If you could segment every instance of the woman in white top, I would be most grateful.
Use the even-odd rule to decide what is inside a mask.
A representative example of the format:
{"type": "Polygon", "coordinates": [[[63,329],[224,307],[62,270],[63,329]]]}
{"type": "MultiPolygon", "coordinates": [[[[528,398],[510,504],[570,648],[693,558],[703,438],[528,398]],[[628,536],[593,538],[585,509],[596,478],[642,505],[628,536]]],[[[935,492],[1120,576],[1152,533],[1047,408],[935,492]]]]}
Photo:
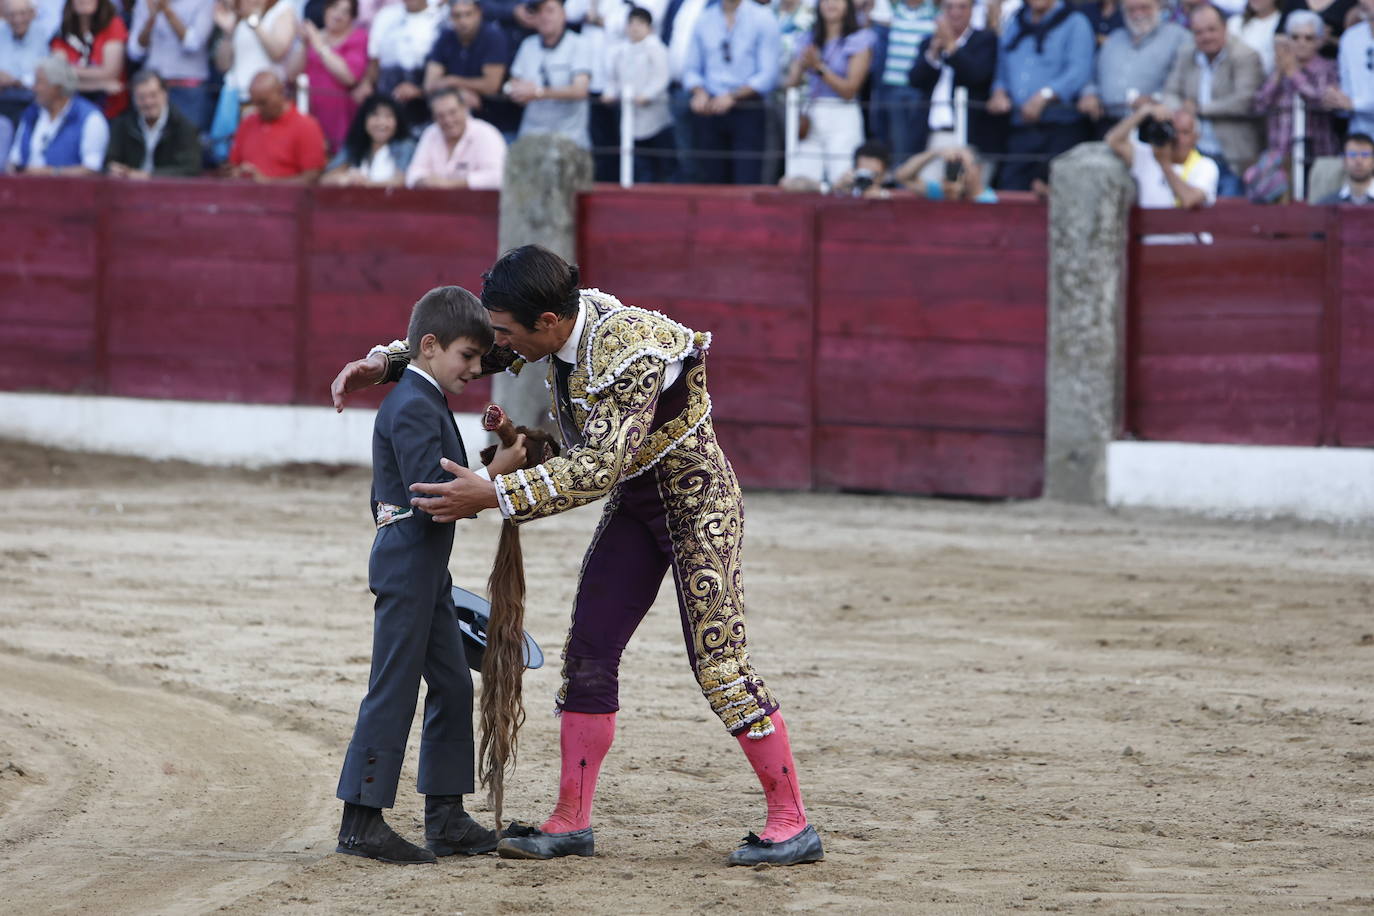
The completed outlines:
{"type": "Polygon", "coordinates": [[[799,49],[787,75],[786,86],[795,87],[808,80],[807,127],[794,153],[786,159],[787,178],[807,178],[827,184],[834,183],[850,168],[855,149],[864,141],[863,123],[857,95],[869,73],[876,37],[871,29],[859,27],[854,0],[819,0],[817,17],[811,33],[799,43],[799,49]]]}
{"type": "Polygon", "coordinates": [[[1277,0],[1249,0],[1243,12],[1231,17],[1228,23],[1228,33],[1237,37],[1260,55],[1266,76],[1272,72],[1275,65],[1274,41],[1281,15],[1277,0]]]}
{"type": "Polygon", "coordinates": [[[323,177],[322,183],[332,185],[377,186],[400,187],[404,185],[405,174],[415,150],[415,144],[410,138],[399,104],[388,96],[374,95],[366,100],[352,121],[342,146],[323,177]]]}
{"type": "Polygon", "coordinates": [[[240,99],[246,98],[251,80],[260,72],[269,69],[285,81],[287,58],[297,34],[297,15],[293,2],[286,0],[217,0],[214,13],[215,24],[231,38],[221,42],[216,54],[216,63],[224,72],[224,86],[238,92],[240,99]]]}

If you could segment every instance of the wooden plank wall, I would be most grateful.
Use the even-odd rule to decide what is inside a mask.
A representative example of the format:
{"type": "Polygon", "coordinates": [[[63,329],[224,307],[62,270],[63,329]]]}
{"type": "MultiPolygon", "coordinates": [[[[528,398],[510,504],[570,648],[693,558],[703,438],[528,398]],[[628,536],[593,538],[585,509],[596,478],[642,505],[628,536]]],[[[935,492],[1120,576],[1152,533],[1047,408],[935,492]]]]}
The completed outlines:
{"type": "Polygon", "coordinates": [[[1046,243],[1045,209],[1036,203],[1010,203],[993,208],[912,201],[852,201],[734,189],[599,190],[583,198],[579,242],[585,279],[633,304],[655,308],[690,326],[715,332],[709,369],[718,429],[742,481],[749,486],[1017,497],[1038,496],[1042,481],[1046,243]]]}
{"type": "Polygon", "coordinates": [[[654,309],[692,328],[714,333],[707,366],[716,429],[744,485],[806,490],[812,486],[813,272],[812,212],[805,208],[760,205],[754,192],[712,188],[656,189],[647,193],[601,189],[582,197],[579,224],[579,258],[584,283],[610,292],[628,304],[654,309]]]}
{"type": "MultiPolygon", "coordinates": [[[[0,340],[20,358],[0,361],[0,389],[90,392],[125,396],[277,404],[327,404],[329,382],[346,361],[362,355],[370,344],[404,337],[411,304],[433,286],[454,282],[480,292],[480,276],[497,254],[497,194],[493,192],[419,192],[287,187],[201,181],[131,183],[50,179],[0,180],[0,225],[7,227],[0,250],[0,340]]],[[[490,399],[490,381],[482,381],[451,401],[455,409],[478,410],[490,399]]],[[[376,405],[380,391],[360,393],[354,403],[376,405]]]]}
{"type": "Polygon", "coordinates": [[[1334,445],[1374,447],[1374,212],[1366,208],[1339,208],[1340,244],[1333,247],[1328,263],[1339,272],[1339,284],[1331,284],[1338,292],[1339,311],[1328,327],[1327,338],[1335,357],[1331,388],[1334,399],[1334,445]]]}
{"type": "Polygon", "coordinates": [[[815,475],[818,488],[999,497],[1038,497],[1043,479],[1047,249],[1046,210],[1041,204],[1004,202],[995,206],[905,200],[901,201],[826,201],[819,212],[817,297],[818,333],[815,475]]]}
{"type": "Polygon", "coordinates": [[[1201,212],[1136,211],[1133,223],[1128,299],[1128,346],[1126,434],[1145,439],[1192,442],[1285,445],[1333,444],[1328,433],[1330,401],[1323,369],[1330,344],[1328,314],[1339,298],[1329,295],[1328,247],[1339,249],[1339,214],[1334,208],[1260,207],[1237,203],[1201,212]],[[1208,232],[1212,243],[1146,244],[1149,235],[1208,232]]]}

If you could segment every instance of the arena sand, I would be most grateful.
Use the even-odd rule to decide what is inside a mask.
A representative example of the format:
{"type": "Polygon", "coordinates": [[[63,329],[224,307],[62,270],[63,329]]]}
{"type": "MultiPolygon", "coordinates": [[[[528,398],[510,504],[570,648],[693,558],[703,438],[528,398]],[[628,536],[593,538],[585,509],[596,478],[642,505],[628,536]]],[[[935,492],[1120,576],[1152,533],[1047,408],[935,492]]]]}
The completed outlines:
{"type": "MultiPolygon", "coordinates": [[[[5,511],[0,535],[0,913],[760,913],[1350,911],[1374,910],[1374,628],[1371,530],[1205,521],[1031,504],[987,504],[842,495],[749,494],[746,575],[755,660],[784,702],[812,818],[825,836],[826,862],[792,869],[725,869],[721,861],[746,830],[762,825],[761,796],[740,751],[709,714],[688,673],[675,606],[664,592],[625,657],[620,727],[597,797],[598,857],[541,863],[483,857],[403,869],[335,855],[335,778],[369,668],[367,476],[359,470],[296,468],[250,473],[59,453],[11,444],[0,448],[5,511]]],[[[528,626],[554,658],[525,680],[528,716],[507,813],[534,820],[550,809],[557,772],[557,722],[548,714],[576,571],[598,511],[592,507],[524,528],[531,587],[528,626]]],[[[463,526],[452,565],[457,582],[482,588],[498,525],[486,517],[463,526]]],[[[422,834],[413,742],[393,823],[414,839],[422,834]]]]}

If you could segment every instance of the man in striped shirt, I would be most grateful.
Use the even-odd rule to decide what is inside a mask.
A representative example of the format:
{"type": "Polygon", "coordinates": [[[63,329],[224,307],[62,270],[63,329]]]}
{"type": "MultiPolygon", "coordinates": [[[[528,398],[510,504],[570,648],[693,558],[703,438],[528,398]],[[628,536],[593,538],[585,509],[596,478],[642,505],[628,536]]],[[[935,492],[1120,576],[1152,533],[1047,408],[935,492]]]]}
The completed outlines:
{"type": "Polygon", "coordinates": [[[871,131],[886,139],[891,149],[894,162],[901,162],[922,150],[914,149],[915,136],[920,125],[928,116],[927,106],[918,92],[909,85],[909,75],[915,63],[921,42],[935,32],[938,8],[934,0],[898,0],[893,3],[891,23],[880,41],[882,66],[875,71],[880,75],[873,88],[874,120],[871,131]]]}

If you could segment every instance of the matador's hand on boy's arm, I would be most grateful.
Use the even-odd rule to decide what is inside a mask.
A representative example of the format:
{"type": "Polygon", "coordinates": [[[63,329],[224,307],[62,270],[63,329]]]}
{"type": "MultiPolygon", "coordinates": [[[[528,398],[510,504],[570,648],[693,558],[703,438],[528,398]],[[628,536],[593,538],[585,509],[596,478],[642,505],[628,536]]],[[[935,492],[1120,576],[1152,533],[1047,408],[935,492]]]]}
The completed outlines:
{"type": "Polygon", "coordinates": [[[415,496],[410,500],[413,506],[431,515],[436,522],[448,522],[473,516],[484,509],[499,507],[495,486],[492,481],[456,464],[446,457],[439,461],[442,469],[455,475],[455,479],[440,483],[414,483],[409,488],[415,496]]]}

